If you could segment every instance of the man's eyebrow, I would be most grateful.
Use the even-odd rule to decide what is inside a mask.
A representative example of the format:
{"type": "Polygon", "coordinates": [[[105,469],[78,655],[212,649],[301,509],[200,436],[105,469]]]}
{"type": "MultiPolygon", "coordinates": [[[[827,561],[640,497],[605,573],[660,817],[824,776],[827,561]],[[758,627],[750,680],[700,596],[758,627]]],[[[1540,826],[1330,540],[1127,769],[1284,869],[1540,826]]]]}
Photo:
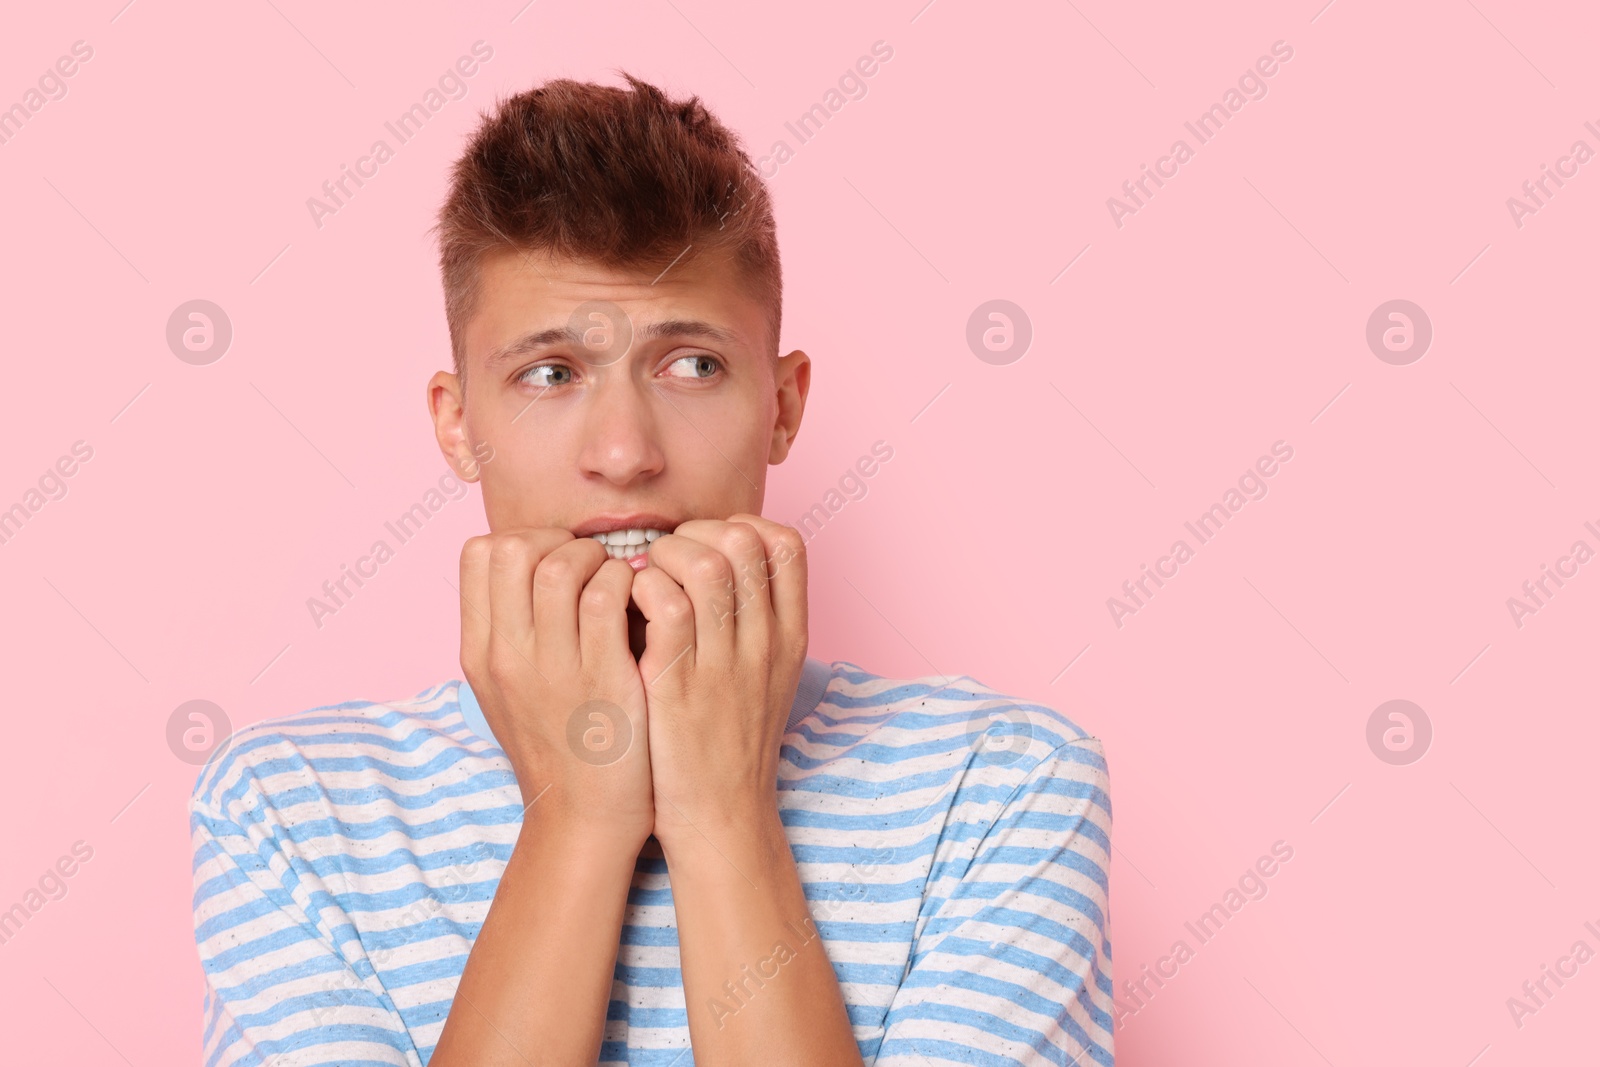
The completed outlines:
{"type": "MultiPolygon", "coordinates": [[[[551,328],[526,334],[492,351],[486,359],[485,366],[492,367],[547,347],[561,344],[580,345],[584,338],[573,328],[569,326],[551,328]]],[[[672,338],[698,338],[725,344],[734,344],[738,340],[732,333],[703,320],[681,319],[670,319],[652,323],[639,332],[638,339],[653,340],[672,338]]]]}
{"type": "Polygon", "coordinates": [[[583,339],[572,327],[556,327],[526,334],[493,350],[486,358],[485,365],[491,367],[531,352],[560,343],[579,344],[583,339]]]}
{"type": "Polygon", "coordinates": [[[653,323],[640,332],[644,339],[658,339],[676,337],[702,338],[725,344],[735,343],[737,339],[733,334],[709,323],[699,320],[682,320],[674,319],[653,323]]]}

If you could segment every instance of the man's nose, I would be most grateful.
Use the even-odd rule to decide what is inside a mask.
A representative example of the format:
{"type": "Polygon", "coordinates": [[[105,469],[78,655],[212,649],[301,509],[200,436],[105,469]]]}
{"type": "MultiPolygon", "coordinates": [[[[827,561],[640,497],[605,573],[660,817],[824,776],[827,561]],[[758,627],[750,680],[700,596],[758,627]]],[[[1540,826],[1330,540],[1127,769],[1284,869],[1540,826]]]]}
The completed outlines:
{"type": "Polygon", "coordinates": [[[660,472],[664,464],[664,455],[658,443],[656,414],[642,388],[627,375],[610,375],[590,393],[584,414],[583,432],[584,438],[580,461],[584,473],[601,477],[619,486],[660,472]]]}

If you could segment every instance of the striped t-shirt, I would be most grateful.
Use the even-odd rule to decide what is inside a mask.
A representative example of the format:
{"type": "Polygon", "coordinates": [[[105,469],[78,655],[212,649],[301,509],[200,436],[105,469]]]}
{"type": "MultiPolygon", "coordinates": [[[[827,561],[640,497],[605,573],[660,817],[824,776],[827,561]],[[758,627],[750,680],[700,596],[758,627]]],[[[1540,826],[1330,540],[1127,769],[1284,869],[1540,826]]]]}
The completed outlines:
{"type": "MultiPolygon", "coordinates": [[[[1111,811],[1101,743],[1051,708],[1005,697],[969,677],[889,681],[846,661],[808,660],[782,747],[778,798],[783,826],[866,1065],[977,1064],[995,1067],[1113,1063],[1113,998],[1107,907],[1111,811]]],[[[440,1037],[464,965],[519,833],[525,800],[466,683],[451,680],[403,701],[341,703],[242,728],[203,767],[191,804],[196,939],[205,975],[203,1044],[206,1065],[422,1065],[440,1037]]],[[[725,1012],[739,1005],[685,1005],[668,872],[653,838],[637,862],[622,932],[599,1062],[692,1067],[687,1011],[725,1012]]]]}

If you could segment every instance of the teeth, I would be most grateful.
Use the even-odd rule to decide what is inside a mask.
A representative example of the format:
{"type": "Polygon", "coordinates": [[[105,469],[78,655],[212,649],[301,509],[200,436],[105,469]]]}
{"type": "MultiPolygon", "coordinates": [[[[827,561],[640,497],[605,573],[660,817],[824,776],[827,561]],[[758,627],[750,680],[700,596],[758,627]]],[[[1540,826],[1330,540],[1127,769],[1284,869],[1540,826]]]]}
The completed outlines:
{"type": "Polygon", "coordinates": [[[634,528],[590,535],[590,537],[605,546],[608,556],[617,559],[627,559],[644,553],[647,545],[668,531],[643,528],[634,528]]]}

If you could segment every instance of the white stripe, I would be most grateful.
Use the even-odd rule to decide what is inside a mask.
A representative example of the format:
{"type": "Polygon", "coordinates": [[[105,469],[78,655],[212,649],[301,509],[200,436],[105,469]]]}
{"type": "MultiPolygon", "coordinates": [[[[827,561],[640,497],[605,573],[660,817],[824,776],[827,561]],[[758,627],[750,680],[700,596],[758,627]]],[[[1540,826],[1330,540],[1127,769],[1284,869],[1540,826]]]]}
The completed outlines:
{"type": "MultiPolygon", "coordinates": [[[[1110,977],[1105,934],[1092,919],[1105,915],[1109,857],[1099,840],[1036,824],[1042,819],[1110,835],[1100,743],[1050,708],[1013,700],[970,678],[927,677],[908,682],[877,678],[844,662],[833,664],[821,705],[785,738],[779,800],[813,905],[831,959],[846,972],[841,991],[859,1019],[854,1034],[868,1048],[931,1038],[956,1042],[1025,1067],[1048,1062],[999,1032],[1010,1026],[1043,1037],[1072,1059],[1083,1051],[1069,1033],[1086,1033],[1094,1048],[1079,1063],[1109,1062],[1111,998],[1093,985],[1094,972],[1110,977]],[[1028,724],[1021,742],[997,755],[974,736],[995,707],[1028,724]],[[1007,982],[1030,994],[905,982],[905,965],[916,956],[928,971],[959,971],[967,982],[1007,982]],[[1044,974],[1001,957],[1006,947],[1050,959],[1073,977],[1044,974]],[[996,906],[1047,920],[1039,931],[994,924],[996,906]],[[979,1012],[986,1025],[915,1017],[919,1010],[979,1012]],[[1011,886],[1005,893],[960,896],[965,881],[1011,886]],[[1052,935],[1051,929],[1081,935],[1088,955],[1052,935]],[[988,954],[967,955],[963,940],[990,944],[988,954]],[[1051,898],[1082,896],[1088,914],[1051,898]],[[1078,869],[1049,859],[1062,849],[1075,856],[1078,869]],[[1045,790],[1051,783],[1072,785],[1068,795],[1045,790]],[[1032,823],[1008,826],[1025,809],[1032,823]]],[[[240,730],[229,748],[265,741],[218,776],[207,767],[191,809],[235,831],[215,839],[197,826],[195,848],[224,850],[195,867],[197,888],[228,872],[245,883],[197,904],[197,929],[274,895],[288,904],[213,933],[198,944],[212,994],[227,992],[210,1048],[224,1064],[259,1062],[251,1048],[332,1026],[365,1025],[401,1035],[425,1053],[439,1039],[442,1018],[405,1024],[407,1010],[448,1001],[504,866],[487,849],[506,855],[517,839],[520,798],[506,760],[468,730],[457,702],[458,683],[446,683],[405,701],[316,710],[240,730]],[[314,935],[217,966],[253,939],[308,930],[314,935]],[[297,965],[326,969],[248,992],[275,968],[297,965]],[[314,995],[322,1009],[271,1019],[286,999],[314,995]],[[331,1007],[331,990],[365,989],[368,1004],[331,1007]],[[512,808],[509,823],[475,827],[461,817],[512,808]],[[224,1029],[253,1015],[269,1016],[233,1040],[224,1029]],[[441,793],[476,776],[492,782],[452,798],[441,793]],[[297,756],[315,765],[267,772],[267,764],[297,756]],[[460,825],[424,838],[420,828],[454,820],[460,825]],[[403,772],[436,763],[444,770],[407,779],[403,772]],[[328,828],[298,844],[290,838],[322,823],[328,828]],[[383,819],[395,824],[377,834],[366,828],[383,819]],[[367,911],[360,902],[387,898],[388,904],[367,911]],[[256,871],[258,848],[270,869],[256,871]],[[329,794],[349,790],[346,804],[329,794]]],[[[630,1012],[684,1011],[676,945],[626,944],[630,937],[676,929],[671,906],[639,903],[629,907],[618,969],[665,972],[666,986],[619,983],[616,993],[630,1012]]],[[[274,1063],[319,1062],[338,1056],[420,1064],[417,1054],[354,1038],[279,1057],[274,1063]]],[[[607,1023],[606,1038],[632,1050],[684,1048],[687,1026],[644,1026],[624,1018],[607,1023]]],[[[665,892],[666,875],[640,873],[635,891],[665,892]]],[[[938,1061],[937,1053],[885,1056],[883,1065],[938,1061]]]]}

